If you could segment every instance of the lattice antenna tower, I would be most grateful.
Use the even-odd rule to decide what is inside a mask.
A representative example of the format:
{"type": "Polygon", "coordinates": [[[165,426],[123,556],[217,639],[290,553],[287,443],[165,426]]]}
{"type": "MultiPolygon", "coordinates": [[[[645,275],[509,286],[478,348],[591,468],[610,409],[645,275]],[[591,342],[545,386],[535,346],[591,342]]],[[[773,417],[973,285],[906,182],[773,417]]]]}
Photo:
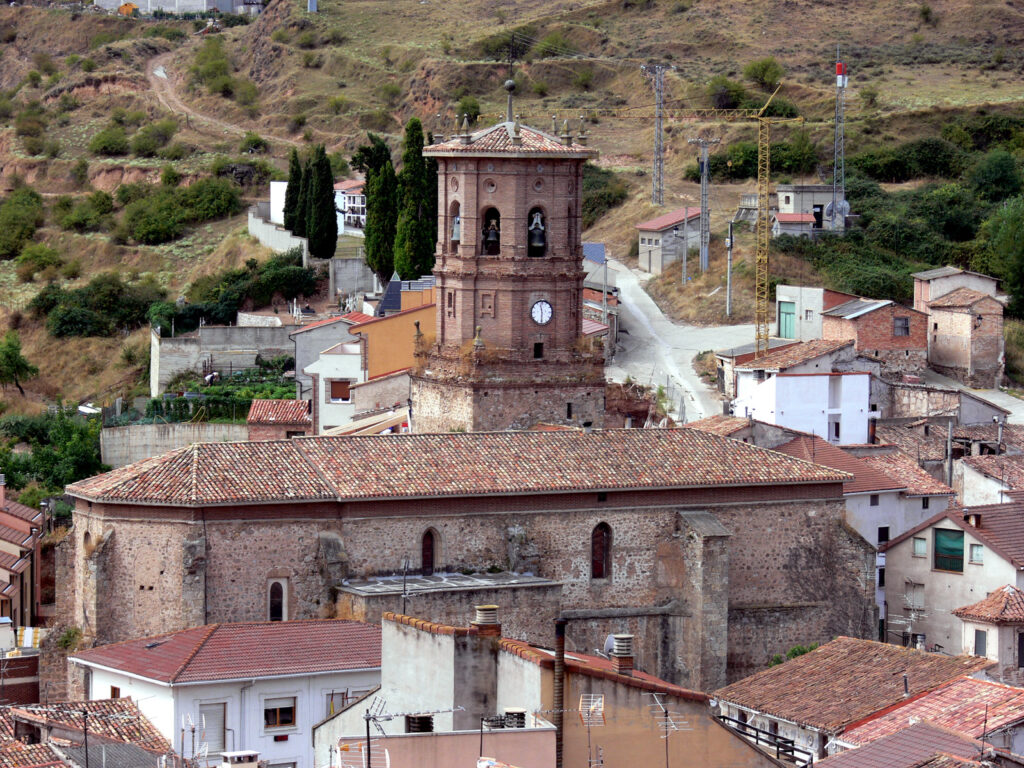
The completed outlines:
{"type": "Polygon", "coordinates": [[[839,48],[837,44],[836,69],[836,85],[834,151],[832,198],[827,214],[830,230],[836,230],[838,218],[840,227],[845,229],[845,218],[848,208],[845,198],[845,94],[848,81],[846,64],[839,59],[839,48]]]}
{"type": "MultiPolygon", "coordinates": [[[[700,146],[700,176],[701,180],[700,213],[700,266],[702,271],[707,271],[709,266],[710,217],[709,196],[710,173],[709,168],[709,147],[720,143],[720,139],[698,138],[688,139],[688,144],[700,146]]],[[[688,248],[688,243],[684,243],[684,248],[688,248]]]]}
{"type": "Polygon", "coordinates": [[[652,205],[664,205],[664,141],[663,128],[664,106],[664,75],[668,67],[662,64],[653,64],[640,67],[646,76],[652,81],[655,97],[654,138],[652,181],[652,205]]]}

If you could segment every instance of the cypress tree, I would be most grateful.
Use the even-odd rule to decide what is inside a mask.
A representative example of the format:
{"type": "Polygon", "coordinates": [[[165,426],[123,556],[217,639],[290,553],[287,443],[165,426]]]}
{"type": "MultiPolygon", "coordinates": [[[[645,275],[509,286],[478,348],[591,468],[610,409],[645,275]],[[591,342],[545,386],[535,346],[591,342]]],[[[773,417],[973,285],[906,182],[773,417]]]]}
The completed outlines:
{"type": "Polygon", "coordinates": [[[398,179],[399,185],[399,211],[394,248],[394,262],[396,271],[404,279],[414,279],[430,272],[433,266],[435,241],[432,237],[433,226],[431,219],[436,218],[436,213],[430,210],[430,195],[426,160],[423,156],[424,137],[421,123],[416,117],[408,121],[403,144],[403,167],[398,179]]]}
{"type": "Polygon", "coordinates": [[[333,173],[323,145],[319,145],[315,148],[311,162],[311,177],[308,200],[306,232],[310,255],[315,258],[325,259],[333,257],[337,243],[337,220],[334,200],[333,173]]]}
{"type": "Polygon", "coordinates": [[[308,219],[309,199],[309,188],[312,175],[311,158],[308,157],[302,168],[298,197],[296,203],[293,233],[296,237],[306,237],[306,228],[308,219]]]}
{"type": "Polygon", "coordinates": [[[394,270],[394,261],[393,248],[395,240],[397,212],[397,181],[391,161],[387,160],[379,171],[369,173],[366,187],[367,213],[365,233],[365,257],[367,265],[379,278],[383,285],[387,283],[394,270]]]}
{"type": "Polygon", "coordinates": [[[295,220],[298,203],[302,174],[302,169],[297,150],[292,148],[289,159],[289,173],[285,196],[283,219],[285,229],[294,232],[295,220]]]}
{"type": "MultiPolygon", "coordinates": [[[[438,240],[438,218],[437,214],[438,208],[438,162],[436,158],[426,158],[427,186],[429,197],[429,205],[428,218],[431,223],[431,243],[436,244],[438,240]]],[[[428,145],[432,145],[434,141],[433,133],[428,133],[428,145]]]]}
{"type": "Polygon", "coordinates": [[[358,147],[351,159],[351,168],[364,173],[366,179],[368,180],[371,173],[377,172],[383,168],[385,162],[389,161],[391,157],[390,150],[385,141],[371,132],[367,132],[369,144],[358,147]]]}

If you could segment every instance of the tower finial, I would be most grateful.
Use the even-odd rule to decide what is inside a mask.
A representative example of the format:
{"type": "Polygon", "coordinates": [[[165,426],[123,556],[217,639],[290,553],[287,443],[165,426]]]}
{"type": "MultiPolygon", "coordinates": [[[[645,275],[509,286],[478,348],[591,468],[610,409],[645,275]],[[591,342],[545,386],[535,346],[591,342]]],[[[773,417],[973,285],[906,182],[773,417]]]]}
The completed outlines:
{"type": "Polygon", "coordinates": [[[513,72],[513,66],[515,46],[515,33],[513,30],[510,35],[508,57],[508,75],[503,87],[504,87],[508,94],[507,99],[506,122],[512,122],[513,118],[513,93],[516,87],[513,72]]]}

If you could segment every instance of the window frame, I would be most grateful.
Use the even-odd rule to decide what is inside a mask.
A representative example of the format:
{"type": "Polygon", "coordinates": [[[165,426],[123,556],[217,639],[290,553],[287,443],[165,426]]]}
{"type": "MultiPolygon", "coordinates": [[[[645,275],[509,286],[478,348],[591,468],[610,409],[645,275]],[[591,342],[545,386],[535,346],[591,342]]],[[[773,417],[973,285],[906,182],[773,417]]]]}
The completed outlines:
{"type": "Polygon", "coordinates": [[[287,577],[276,577],[267,579],[266,594],[266,609],[267,621],[276,622],[288,621],[289,597],[289,581],[287,577]],[[272,592],[275,585],[281,587],[281,618],[278,619],[272,618],[273,600],[272,592]]]}
{"type": "Polygon", "coordinates": [[[905,317],[893,316],[893,337],[910,337],[910,316],[905,317]]]}
{"type": "Polygon", "coordinates": [[[912,557],[921,558],[927,558],[928,554],[927,537],[916,537],[912,537],[912,557]],[[921,550],[919,553],[917,543],[921,541],[921,550]]]}
{"type": "Polygon", "coordinates": [[[610,580],[612,576],[612,560],[613,532],[610,525],[604,521],[600,521],[592,528],[590,540],[591,577],[592,581],[610,580]]]}
{"type": "Polygon", "coordinates": [[[878,507],[880,504],[880,495],[876,493],[869,495],[869,507],[878,507]]]}
{"type": "Polygon", "coordinates": [[[924,496],[921,501],[921,509],[926,510],[930,508],[930,497],[924,496]]]}
{"type": "MultiPolygon", "coordinates": [[[[964,573],[966,538],[963,531],[943,528],[934,528],[932,537],[933,549],[931,560],[933,570],[951,573],[964,573]],[[959,568],[955,567],[956,556],[948,554],[939,554],[939,538],[944,537],[951,540],[957,536],[960,538],[959,568]],[[948,567],[940,567],[940,558],[945,558],[943,565],[948,567]]],[[[950,547],[947,542],[946,547],[950,547]]]]}
{"type": "Polygon", "coordinates": [[[327,404],[347,404],[352,402],[352,386],[355,380],[349,379],[328,379],[326,382],[327,385],[325,394],[327,404]],[[345,384],[347,388],[348,398],[335,398],[334,393],[334,384],[345,384]]]}
{"type": "Polygon", "coordinates": [[[968,550],[968,563],[972,564],[983,565],[984,563],[984,545],[979,543],[970,543],[967,548],[968,550]]]}
{"type": "Polygon", "coordinates": [[[298,725],[297,706],[297,696],[293,694],[289,696],[269,695],[262,700],[262,707],[264,715],[263,726],[264,731],[280,731],[284,729],[297,729],[298,725]],[[281,722],[280,717],[281,710],[291,709],[291,720],[287,722],[281,722]],[[292,702],[290,707],[284,706],[273,707],[269,706],[272,702],[282,701],[289,700],[292,702]],[[273,724],[267,722],[267,712],[274,712],[278,713],[276,718],[277,722],[273,724]]]}

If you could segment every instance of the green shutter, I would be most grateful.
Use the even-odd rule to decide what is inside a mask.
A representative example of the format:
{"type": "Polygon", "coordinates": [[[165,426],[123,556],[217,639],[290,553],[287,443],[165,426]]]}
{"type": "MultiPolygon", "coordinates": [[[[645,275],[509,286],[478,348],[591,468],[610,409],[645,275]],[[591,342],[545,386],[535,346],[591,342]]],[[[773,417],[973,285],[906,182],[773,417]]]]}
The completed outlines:
{"type": "Polygon", "coordinates": [[[957,531],[941,529],[935,529],[935,569],[963,572],[964,548],[964,531],[957,531]]]}

